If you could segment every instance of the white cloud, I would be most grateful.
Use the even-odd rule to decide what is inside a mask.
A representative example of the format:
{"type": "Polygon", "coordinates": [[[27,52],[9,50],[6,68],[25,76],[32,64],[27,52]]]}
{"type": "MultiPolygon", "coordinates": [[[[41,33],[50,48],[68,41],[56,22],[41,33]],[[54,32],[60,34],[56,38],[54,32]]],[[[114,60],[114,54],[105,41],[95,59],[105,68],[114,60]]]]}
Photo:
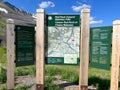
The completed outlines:
{"type": "Polygon", "coordinates": [[[50,13],[53,14],[60,14],[57,12],[52,12],[54,13],[50,13]]]}
{"type": "Polygon", "coordinates": [[[94,17],[90,17],[90,21],[94,20],[94,17]]]}
{"type": "Polygon", "coordinates": [[[39,7],[43,9],[46,8],[51,7],[55,7],[55,4],[53,2],[49,1],[45,2],[41,2],[39,5],[39,7]]]}
{"type": "Polygon", "coordinates": [[[94,17],[90,17],[90,24],[99,24],[103,23],[103,20],[94,20],[94,17]]]}
{"type": "Polygon", "coordinates": [[[8,14],[8,11],[5,9],[0,7],[0,11],[4,12],[4,13],[8,14]]]}
{"type": "Polygon", "coordinates": [[[86,4],[82,4],[84,5],[74,6],[72,6],[73,11],[78,12],[79,12],[84,8],[91,8],[91,6],[86,4]]]}
{"type": "Polygon", "coordinates": [[[90,24],[99,24],[103,23],[103,20],[98,20],[94,21],[90,21],[90,24]]]}

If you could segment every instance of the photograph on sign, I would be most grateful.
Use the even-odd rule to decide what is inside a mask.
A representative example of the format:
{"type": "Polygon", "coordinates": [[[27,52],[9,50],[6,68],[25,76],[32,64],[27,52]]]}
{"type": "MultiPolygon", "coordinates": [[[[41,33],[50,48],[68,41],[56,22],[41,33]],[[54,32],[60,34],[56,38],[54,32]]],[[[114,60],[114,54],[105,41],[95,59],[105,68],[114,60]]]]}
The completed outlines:
{"type": "Polygon", "coordinates": [[[49,64],[76,64],[74,65],[79,64],[79,47],[80,31],[80,15],[47,15],[47,28],[48,26],[47,35],[47,44],[46,59],[46,63],[49,64]]]}

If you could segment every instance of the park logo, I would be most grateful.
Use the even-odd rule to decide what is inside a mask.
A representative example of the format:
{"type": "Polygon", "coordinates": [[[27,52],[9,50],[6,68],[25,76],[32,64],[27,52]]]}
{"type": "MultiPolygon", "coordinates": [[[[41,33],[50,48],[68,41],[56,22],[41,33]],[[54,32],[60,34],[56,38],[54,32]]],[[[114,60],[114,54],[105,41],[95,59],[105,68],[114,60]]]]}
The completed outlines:
{"type": "Polygon", "coordinates": [[[17,26],[17,30],[20,30],[22,28],[18,27],[17,26]]]}
{"type": "Polygon", "coordinates": [[[49,15],[48,20],[52,20],[52,17],[50,16],[49,15]]]}

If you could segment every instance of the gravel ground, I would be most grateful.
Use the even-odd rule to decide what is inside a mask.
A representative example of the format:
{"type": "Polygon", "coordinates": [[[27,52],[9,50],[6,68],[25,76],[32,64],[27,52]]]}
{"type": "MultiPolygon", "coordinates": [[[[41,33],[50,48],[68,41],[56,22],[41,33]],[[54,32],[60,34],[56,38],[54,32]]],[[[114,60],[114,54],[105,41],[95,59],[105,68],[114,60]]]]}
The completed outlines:
{"type": "Polygon", "coordinates": [[[32,85],[35,84],[35,77],[34,77],[30,75],[26,76],[17,76],[15,79],[15,84],[16,86],[24,84],[28,85],[32,85]]]}
{"type": "MultiPolygon", "coordinates": [[[[15,77],[15,85],[17,86],[25,84],[26,85],[34,85],[29,89],[26,90],[35,90],[35,77],[34,77],[30,75],[26,76],[19,76],[15,77]]],[[[53,76],[55,77],[55,81],[51,82],[54,84],[59,85],[63,90],[66,86],[67,87],[69,86],[74,84],[69,83],[66,81],[62,81],[60,76],[53,76]]]]}
{"type": "MultiPolygon", "coordinates": [[[[32,85],[32,87],[26,90],[35,90],[36,86],[35,88],[35,77],[34,77],[30,75],[27,76],[17,76],[15,79],[15,84],[16,86],[25,84],[28,85],[32,85]]],[[[60,76],[53,76],[55,77],[55,81],[53,81],[53,84],[59,85],[62,90],[78,90],[78,85],[75,85],[66,81],[62,81],[60,76]]],[[[88,90],[97,90],[97,89],[90,86],[89,85],[88,90]]]]}

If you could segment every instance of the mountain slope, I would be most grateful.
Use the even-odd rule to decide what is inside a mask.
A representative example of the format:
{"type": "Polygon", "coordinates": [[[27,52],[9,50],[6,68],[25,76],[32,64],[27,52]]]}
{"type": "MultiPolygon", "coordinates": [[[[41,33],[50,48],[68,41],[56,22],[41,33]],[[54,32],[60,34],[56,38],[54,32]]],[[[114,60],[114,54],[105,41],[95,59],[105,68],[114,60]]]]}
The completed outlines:
{"type": "Polygon", "coordinates": [[[7,2],[5,2],[2,0],[0,0],[0,46],[3,45],[1,46],[6,46],[6,32],[5,34],[6,30],[5,31],[6,27],[6,20],[10,18],[13,19],[14,19],[15,25],[27,25],[32,26],[30,25],[35,26],[35,21],[32,15],[32,14],[29,13],[25,11],[15,7],[15,6],[7,2]]]}
{"type": "Polygon", "coordinates": [[[26,25],[35,25],[35,21],[33,17],[31,16],[33,15],[25,11],[15,7],[15,6],[7,2],[0,1],[0,16],[5,20],[9,18],[14,19],[15,23],[15,24],[26,25]]]}

